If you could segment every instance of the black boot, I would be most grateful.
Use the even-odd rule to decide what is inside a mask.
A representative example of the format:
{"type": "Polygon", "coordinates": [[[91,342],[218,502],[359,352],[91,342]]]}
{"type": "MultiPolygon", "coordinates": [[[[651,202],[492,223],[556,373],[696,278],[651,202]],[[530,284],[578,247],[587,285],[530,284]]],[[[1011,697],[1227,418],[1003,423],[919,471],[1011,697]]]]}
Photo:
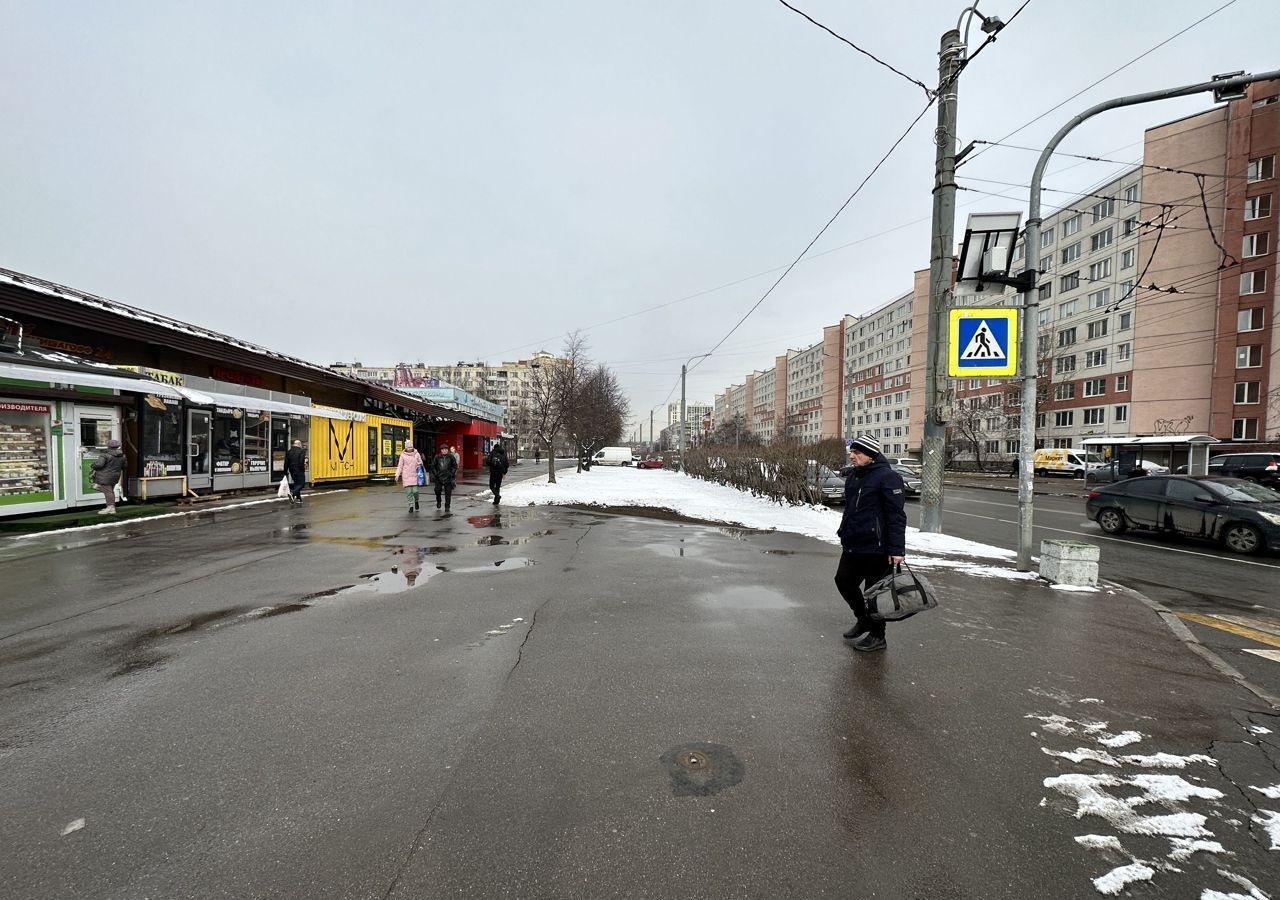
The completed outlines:
{"type": "Polygon", "coordinates": [[[415,511],[419,509],[419,499],[415,496],[414,503],[414,507],[415,511]]]}
{"type": "Polygon", "coordinates": [[[843,633],[844,638],[850,640],[856,639],[870,631],[870,624],[862,619],[857,619],[853,627],[843,633]]]}

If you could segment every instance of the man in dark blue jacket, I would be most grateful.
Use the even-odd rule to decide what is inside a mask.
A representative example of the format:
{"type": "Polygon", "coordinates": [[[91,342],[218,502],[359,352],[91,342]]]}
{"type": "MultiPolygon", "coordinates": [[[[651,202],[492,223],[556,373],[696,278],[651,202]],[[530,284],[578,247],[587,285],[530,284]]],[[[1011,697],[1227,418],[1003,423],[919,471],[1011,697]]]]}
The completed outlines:
{"type": "Polygon", "coordinates": [[[863,434],[848,443],[850,460],[853,465],[846,479],[844,514],[837,534],[841,541],[842,553],[835,579],[838,590],[855,614],[855,626],[842,635],[851,640],[856,651],[874,651],[886,649],[885,623],[874,621],[869,617],[861,588],[881,578],[905,558],[905,492],[902,479],[883,456],[879,442],[869,435],[863,434]]]}

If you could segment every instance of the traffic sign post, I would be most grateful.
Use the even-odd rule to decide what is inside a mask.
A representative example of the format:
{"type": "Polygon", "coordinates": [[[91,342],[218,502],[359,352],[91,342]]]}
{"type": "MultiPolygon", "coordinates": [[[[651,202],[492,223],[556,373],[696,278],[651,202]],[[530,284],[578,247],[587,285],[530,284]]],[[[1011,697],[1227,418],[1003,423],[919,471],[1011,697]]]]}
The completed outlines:
{"type": "Polygon", "coordinates": [[[1018,309],[1005,307],[967,307],[950,309],[949,314],[948,374],[952,377],[1015,377],[1018,373],[1018,309]]]}

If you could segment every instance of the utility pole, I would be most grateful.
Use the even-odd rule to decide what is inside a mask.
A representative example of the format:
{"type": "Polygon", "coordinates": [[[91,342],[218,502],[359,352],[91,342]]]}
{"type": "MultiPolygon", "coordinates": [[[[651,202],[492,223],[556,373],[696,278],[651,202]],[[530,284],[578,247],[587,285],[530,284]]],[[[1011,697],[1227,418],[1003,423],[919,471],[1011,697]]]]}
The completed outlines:
{"type": "Polygon", "coordinates": [[[687,363],[682,365],[681,382],[681,396],[679,422],[678,432],[679,436],[679,454],[678,467],[680,471],[684,471],[685,439],[686,391],[687,363]]]}
{"type": "Polygon", "coordinates": [[[1074,128],[1096,115],[1107,110],[1211,91],[1219,102],[1237,97],[1240,91],[1253,82],[1280,79],[1279,70],[1256,75],[1238,74],[1216,77],[1206,82],[1118,98],[1100,103],[1073,118],[1052,137],[1039,157],[1030,183],[1029,210],[1024,237],[1025,257],[1031,266],[1020,283],[1023,311],[1023,372],[1020,429],[1019,538],[1016,567],[1020,571],[1030,571],[1032,562],[1033,490],[1032,469],[1034,453],[1038,365],[1038,308],[1036,286],[1038,275],[1033,260],[1038,260],[1041,217],[1041,186],[1044,173],[1055,149],[1074,128]]]}
{"type": "Polygon", "coordinates": [[[651,408],[650,415],[650,429],[649,452],[651,454],[653,453],[654,439],[654,410],[651,408]]]}
{"type": "Polygon", "coordinates": [[[954,181],[956,145],[958,72],[966,52],[958,27],[942,35],[940,51],[937,126],[935,132],[936,156],[933,204],[927,348],[925,363],[924,431],[922,441],[922,483],[920,531],[937,534],[942,531],[943,482],[948,394],[946,358],[947,352],[947,305],[953,278],[954,227],[956,186],[954,181]]]}

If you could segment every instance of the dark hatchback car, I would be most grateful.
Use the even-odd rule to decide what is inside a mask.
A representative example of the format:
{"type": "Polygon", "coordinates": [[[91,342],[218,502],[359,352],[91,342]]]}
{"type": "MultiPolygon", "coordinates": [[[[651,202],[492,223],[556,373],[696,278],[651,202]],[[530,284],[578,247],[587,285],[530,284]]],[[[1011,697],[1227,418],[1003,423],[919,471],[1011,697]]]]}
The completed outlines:
{"type": "Polygon", "coordinates": [[[1089,491],[1086,512],[1107,534],[1119,534],[1131,528],[1219,542],[1232,552],[1247,554],[1267,549],[1280,552],[1280,493],[1242,479],[1208,476],[1153,475],[1114,483],[1089,491]]]}

